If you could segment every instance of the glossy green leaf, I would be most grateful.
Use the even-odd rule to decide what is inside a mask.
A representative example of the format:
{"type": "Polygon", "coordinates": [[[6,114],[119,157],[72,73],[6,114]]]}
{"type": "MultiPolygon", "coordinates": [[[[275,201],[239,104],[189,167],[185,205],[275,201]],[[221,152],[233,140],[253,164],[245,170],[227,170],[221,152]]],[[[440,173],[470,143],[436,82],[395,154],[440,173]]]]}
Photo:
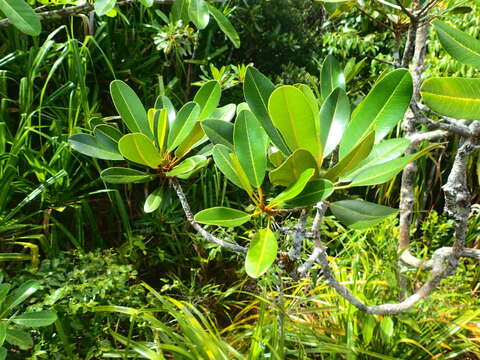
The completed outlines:
{"type": "Polygon", "coordinates": [[[321,95],[323,99],[327,98],[333,90],[339,87],[345,89],[345,77],[341,65],[333,55],[328,55],[325,59],[322,65],[320,79],[320,85],[321,95]]]}
{"type": "MultiPolygon", "coordinates": [[[[347,65],[344,70],[345,76],[345,80],[347,84],[356,77],[365,66],[368,58],[363,58],[362,60],[355,64],[351,67],[347,69],[347,65]]],[[[353,61],[356,59],[352,59],[353,61]]]]}
{"type": "Polygon", "coordinates": [[[325,173],[325,178],[332,181],[336,181],[340,176],[346,173],[357,166],[363,160],[369,155],[371,151],[374,144],[375,134],[372,130],[349,154],[348,154],[342,159],[333,167],[325,173]]]}
{"type": "Polygon", "coordinates": [[[233,141],[234,125],[228,122],[221,120],[207,119],[203,121],[202,120],[201,125],[205,133],[209,139],[211,143],[216,144],[222,144],[232,149],[233,149],[233,141]]]}
{"type": "Polygon", "coordinates": [[[36,312],[27,312],[17,316],[11,320],[12,322],[18,325],[29,327],[41,327],[48,326],[52,324],[57,320],[57,316],[56,312],[50,311],[40,311],[36,312]]]}
{"type": "Polygon", "coordinates": [[[225,207],[214,207],[212,208],[205,209],[199,212],[195,216],[195,221],[199,223],[210,225],[214,225],[228,227],[232,227],[239,226],[245,223],[250,220],[251,216],[249,214],[242,211],[225,207]]]}
{"type": "Polygon", "coordinates": [[[187,154],[194,148],[205,142],[207,140],[206,138],[200,122],[197,122],[188,136],[182,142],[175,151],[175,157],[179,158],[183,158],[187,154]]]}
{"type": "Polygon", "coordinates": [[[17,346],[22,350],[26,350],[32,347],[33,345],[33,340],[29,333],[25,332],[25,331],[13,328],[9,328],[8,330],[7,328],[6,340],[9,344],[17,346]]]}
{"type": "Polygon", "coordinates": [[[373,166],[379,165],[395,159],[401,156],[407,149],[411,142],[407,139],[401,138],[396,139],[389,139],[381,142],[373,147],[368,157],[363,160],[354,168],[350,171],[344,174],[339,180],[343,182],[348,181],[363,171],[373,166]]]}
{"type": "Polygon", "coordinates": [[[86,134],[76,134],[71,136],[68,141],[71,147],[75,150],[83,154],[88,156],[105,160],[124,160],[118,149],[118,144],[110,138],[102,134],[100,131],[96,130],[94,136],[86,134]]]}
{"type": "Polygon", "coordinates": [[[94,133],[99,133],[104,136],[117,143],[123,135],[116,127],[104,124],[101,124],[94,127],[94,133]]]}
{"type": "Polygon", "coordinates": [[[0,320],[0,345],[1,347],[4,343],[6,337],[7,327],[7,321],[0,320]]]}
{"type": "Polygon", "coordinates": [[[326,199],[333,193],[334,189],[333,183],[327,180],[323,179],[313,180],[307,183],[303,191],[294,198],[286,202],[286,207],[294,207],[311,206],[317,203],[326,199]]]}
{"type": "Polygon", "coordinates": [[[221,89],[219,84],[217,80],[212,80],[205,83],[198,91],[195,96],[193,101],[199,105],[201,110],[199,117],[200,121],[205,119],[209,117],[216,109],[220,101],[221,95],[221,89]]]}
{"type": "Polygon", "coordinates": [[[268,112],[268,104],[269,98],[275,88],[274,84],[265,76],[252,66],[248,67],[246,72],[243,90],[246,102],[268,135],[275,146],[286,155],[292,153],[285,143],[285,142],[273,123],[268,112]]]}
{"type": "Polygon", "coordinates": [[[164,108],[167,108],[168,112],[168,117],[169,127],[171,127],[176,117],[176,111],[171,101],[168,97],[161,95],[159,96],[158,96],[155,103],[154,108],[160,110],[164,108]]]}
{"type": "Polygon", "coordinates": [[[229,180],[238,187],[244,189],[249,193],[253,192],[248,182],[245,185],[245,180],[241,180],[241,178],[246,178],[247,175],[239,173],[239,169],[235,165],[233,160],[237,158],[233,151],[224,145],[219,144],[214,146],[212,155],[216,165],[220,170],[227,178],[229,180]]]}
{"type": "MultiPolygon", "coordinates": [[[[276,168],[280,167],[287,158],[286,157],[282,152],[277,149],[272,149],[268,156],[270,161],[275,168],[276,168]]],[[[309,154],[311,159],[315,160],[313,158],[311,155],[308,151],[305,151],[305,153],[309,154]]],[[[287,186],[289,185],[284,185],[287,186]]]]}
{"type": "Polygon", "coordinates": [[[398,122],[402,120],[411,100],[413,91],[412,78],[409,72],[404,69],[397,69],[387,74],[377,82],[366,97],[355,109],[352,114],[352,118],[347,128],[340,144],[339,153],[340,160],[346,156],[368,132],[375,130],[375,142],[377,143],[382,139],[395,127],[398,122]]]}
{"type": "Polygon", "coordinates": [[[267,166],[267,155],[268,137],[253,114],[248,111],[242,111],[238,116],[235,122],[234,129],[234,149],[241,166],[245,172],[252,186],[256,188],[260,187],[263,182],[267,166]]]}
{"type": "Polygon", "coordinates": [[[153,118],[153,131],[157,147],[158,147],[160,155],[162,155],[166,152],[169,131],[168,108],[163,108],[159,111],[155,111],[153,118]]]}
{"type": "Polygon", "coordinates": [[[291,155],[276,169],[270,171],[269,176],[270,182],[274,184],[284,186],[288,186],[295,182],[300,176],[304,171],[310,168],[316,168],[317,166],[316,162],[311,153],[302,149],[297,150],[291,155]]]}
{"type": "Polygon", "coordinates": [[[124,82],[120,80],[113,80],[110,85],[110,90],[113,102],[117,110],[123,121],[131,132],[140,132],[147,136],[153,140],[153,134],[150,129],[147,117],[147,113],[142,103],[134,91],[124,82]]]}
{"type": "Polygon", "coordinates": [[[341,88],[336,88],[324,101],[320,110],[320,140],[324,147],[324,157],[328,156],[339,144],[347,127],[350,116],[350,104],[345,90],[341,88]]]}
{"type": "Polygon", "coordinates": [[[108,13],[115,8],[116,4],[116,0],[95,0],[94,5],[95,12],[97,16],[102,16],[108,13]]]}
{"type": "Polygon", "coordinates": [[[11,285],[6,283],[4,284],[0,284],[0,309],[1,307],[1,306],[5,300],[5,299],[11,288],[11,285]]]}
{"type": "Polygon", "coordinates": [[[305,188],[310,179],[312,178],[315,172],[315,168],[311,168],[302,172],[298,179],[289,187],[274,198],[269,201],[270,206],[275,207],[281,206],[285,202],[294,198],[302,192],[305,188]]]}
{"type": "Polygon", "coordinates": [[[247,252],[245,263],[245,269],[248,275],[253,278],[258,278],[268,270],[276,259],[278,246],[276,234],[269,229],[260,229],[256,235],[252,240],[247,252]]]}
{"type": "Polygon", "coordinates": [[[160,207],[164,194],[164,188],[162,187],[158,187],[158,188],[148,195],[145,201],[144,206],[144,212],[147,213],[151,213],[158,209],[160,207]]]}
{"type": "Polygon", "coordinates": [[[132,133],[126,135],[121,138],[118,144],[119,150],[123,157],[133,162],[151,167],[152,168],[158,168],[163,160],[153,143],[147,136],[141,133],[132,133]]]}
{"type": "Polygon", "coordinates": [[[171,11],[171,15],[174,22],[177,22],[178,20],[182,20],[186,25],[190,20],[188,12],[189,4],[189,0],[175,0],[173,3],[171,11]]]}
{"type": "Polygon", "coordinates": [[[7,352],[6,348],[2,347],[0,347],[0,360],[6,360],[7,352]]]}
{"type": "Polygon", "coordinates": [[[40,282],[33,280],[29,280],[20,286],[11,293],[5,300],[0,312],[0,318],[4,317],[8,314],[10,310],[14,309],[34,293],[40,289],[40,282]]]}
{"type": "Polygon", "coordinates": [[[135,183],[142,183],[150,181],[154,179],[152,175],[135,169],[120,167],[112,167],[103,170],[100,175],[103,181],[110,183],[116,184],[135,183]]]}
{"type": "Polygon", "coordinates": [[[320,167],[323,155],[323,150],[320,143],[319,134],[317,130],[316,117],[312,111],[308,100],[304,94],[298,89],[292,86],[286,85],[274,90],[269,98],[268,107],[269,114],[275,126],[280,132],[289,148],[293,151],[300,149],[304,149],[310,152],[314,157],[320,167]]]}
{"type": "Polygon", "coordinates": [[[343,200],[341,201],[330,203],[330,208],[335,217],[346,225],[354,229],[362,230],[375,225],[381,222],[387,217],[397,213],[399,210],[361,200],[343,200]]]}
{"type": "Polygon", "coordinates": [[[155,0],[138,0],[146,7],[151,7],[153,5],[154,1],[155,0]]]}
{"type": "Polygon", "coordinates": [[[305,97],[308,101],[313,114],[314,114],[317,128],[317,132],[320,131],[320,121],[319,104],[318,100],[310,87],[304,84],[296,84],[295,87],[299,89],[305,96],[305,97]]]}
{"type": "Polygon", "coordinates": [[[209,20],[210,15],[209,14],[208,3],[204,0],[189,0],[190,2],[188,8],[188,12],[190,20],[194,23],[197,28],[201,30],[207,27],[209,20]]]}
{"type": "Polygon", "coordinates": [[[200,106],[194,102],[188,102],[180,109],[173,124],[172,125],[168,137],[168,145],[167,150],[172,151],[185,140],[193,129],[195,125],[198,120],[200,113],[200,106]]]}
{"type": "Polygon", "coordinates": [[[234,45],[234,47],[239,48],[240,46],[240,38],[237,32],[231,23],[225,15],[219,10],[213,6],[209,4],[209,9],[210,13],[213,17],[222,31],[234,45]]]}
{"type": "Polygon", "coordinates": [[[458,119],[475,120],[480,119],[480,79],[447,77],[443,78],[431,78],[426,80],[422,85],[420,90],[423,102],[434,111],[440,114],[458,119]]]}
{"type": "Polygon", "coordinates": [[[207,165],[208,161],[208,157],[201,155],[196,155],[186,159],[182,162],[176,166],[170,171],[166,173],[166,176],[173,177],[182,178],[180,179],[185,179],[189,178],[192,174],[201,168],[207,165]]]}
{"type": "Polygon", "coordinates": [[[41,24],[40,19],[32,7],[28,5],[26,1],[20,0],[0,0],[0,11],[7,17],[11,24],[27,35],[36,36],[40,35],[41,29],[41,24]]]}
{"type": "Polygon", "coordinates": [[[212,113],[209,118],[211,119],[227,121],[228,122],[232,120],[235,117],[236,113],[236,105],[234,104],[228,104],[224,106],[216,109],[215,109],[212,113]]]}
{"type": "Polygon", "coordinates": [[[455,59],[463,63],[474,67],[480,70],[480,40],[473,37],[460,30],[456,29],[437,19],[433,21],[433,23],[440,42],[446,51],[455,59]]]}

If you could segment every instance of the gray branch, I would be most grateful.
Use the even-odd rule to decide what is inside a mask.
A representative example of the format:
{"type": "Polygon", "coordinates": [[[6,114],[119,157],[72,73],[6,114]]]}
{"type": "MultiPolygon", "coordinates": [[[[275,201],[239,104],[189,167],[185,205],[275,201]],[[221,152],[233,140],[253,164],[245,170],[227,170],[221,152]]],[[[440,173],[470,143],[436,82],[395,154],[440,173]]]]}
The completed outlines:
{"type": "Polygon", "coordinates": [[[295,261],[299,259],[301,251],[303,241],[306,235],[306,231],[305,226],[308,215],[308,212],[304,209],[300,215],[300,218],[297,224],[296,224],[294,232],[292,237],[293,243],[292,247],[289,252],[288,255],[291,261],[295,261]]]}
{"type": "Polygon", "coordinates": [[[216,237],[206,230],[199,224],[194,220],[194,216],[191,210],[190,206],[184,193],[181,186],[176,178],[170,178],[170,184],[172,185],[176,192],[188,221],[191,225],[202,237],[208,241],[226,248],[235,252],[243,253],[247,252],[246,248],[234,243],[228,242],[220,239],[216,237]]]}

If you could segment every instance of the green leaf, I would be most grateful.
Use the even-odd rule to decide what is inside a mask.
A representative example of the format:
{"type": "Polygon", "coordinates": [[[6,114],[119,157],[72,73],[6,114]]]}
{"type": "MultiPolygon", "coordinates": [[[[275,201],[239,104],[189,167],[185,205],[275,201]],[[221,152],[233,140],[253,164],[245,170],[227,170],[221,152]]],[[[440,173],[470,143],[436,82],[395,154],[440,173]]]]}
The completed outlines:
{"type": "Polygon", "coordinates": [[[0,320],[0,346],[3,345],[6,337],[7,326],[7,322],[8,321],[0,320]]]}
{"type": "Polygon", "coordinates": [[[474,67],[480,70],[480,40],[473,37],[460,30],[456,29],[437,19],[432,22],[434,26],[441,44],[450,56],[463,63],[474,67]]]}
{"type": "Polygon", "coordinates": [[[410,103],[413,91],[412,78],[409,72],[405,69],[398,69],[389,73],[378,81],[363,101],[353,111],[352,118],[347,128],[340,144],[339,155],[340,159],[346,156],[368,132],[375,130],[375,142],[377,143],[389,133],[403,117],[410,103]]]}
{"type": "Polygon", "coordinates": [[[354,168],[364,159],[369,155],[372,149],[374,142],[375,137],[375,133],[372,131],[348,154],[326,173],[325,176],[328,180],[335,181],[342,175],[354,168]]]}
{"type": "Polygon", "coordinates": [[[260,187],[263,182],[267,165],[267,155],[268,137],[253,114],[245,110],[240,112],[236,120],[234,127],[234,149],[241,166],[245,172],[252,186],[256,188],[260,187]]]}
{"type": "Polygon", "coordinates": [[[300,176],[304,171],[310,168],[316,168],[317,166],[316,162],[311,153],[302,149],[297,150],[291,155],[276,169],[270,171],[269,176],[270,182],[274,184],[284,186],[288,186],[295,182],[300,176]]]}
{"type": "Polygon", "coordinates": [[[345,89],[345,77],[342,68],[340,64],[333,55],[328,55],[325,59],[322,65],[321,72],[320,81],[320,85],[321,95],[323,99],[327,98],[333,90],[339,87],[345,89]]]}
{"type": "Polygon", "coordinates": [[[182,142],[175,151],[175,157],[182,158],[194,148],[198,146],[207,140],[207,139],[203,130],[200,122],[197,122],[192,130],[188,136],[182,142]]]}
{"type": "Polygon", "coordinates": [[[190,0],[188,8],[188,12],[190,20],[194,23],[197,28],[201,30],[206,28],[209,22],[209,13],[207,4],[205,0],[190,0]]]}
{"type": "Polygon", "coordinates": [[[153,143],[147,136],[142,133],[133,133],[125,135],[121,138],[118,144],[119,150],[123,157],[133,162],[151,167],[152,168],[158,168],[163,161],[163,160],[153,143]]]}
{"type": "Polygon", "coordinates": [[[7,352],[7,351],[4,347],[0,347],[0,360],[6,360],[7,352]]]}
{"type": "Polygon", "coordinates": [[[341,201],[330,203],[330,209],[336,218],[351,228],[361,230],[371,227],[381,222],[387,217],[397,213],[399,210],[361,200],[343,200],[341,201]]]}
{"type": "Polygon", "coordinates": [[[142,183],[150,181],[154,179],[153,175],[137,170],[128,168],[120,167],[112,167],[103,170],[100,175],[103,181],[110,183],[116,184],[133,183],[142,183]]]}
{"type": "Polygon", "coordinates": [[[236,105],[234,104],[228,104],[224,106],[216,109],[212,112],[212,113],[209,118],[211,119],[227,121],[228,122],[232,120],[235,116],[236,112],[236,105]]]}
{"type": "Polygon", "coordinates": [[[323,156],[323,150],[321,146],[316,124],[316,117],[312,111],[308,100],[304,94],[298,89],[292,86],[286,85],[274,90],[269,99],[268,106],[268,110],[271,118],[275,126],[280,132],[289,148],[293,151],[300,149],[305,149],[311,153],[320,167],[323,156]]]}
{"type": "Polygon", "coordinates": [[[420,90],[423,102],[434,111],[446,116],[452,117],[457,119],[476,120],[480,119],[480,79],[447,77],[443,78],[430,78],[423,82],[420,90]]]}
{"type": "Polygon", "coordinates": [[[153,140],[153,134],[150,129],[147,117],[147,113],[142,103],[134,91],[124,82],[120,80],[113,80],[110,85],[110,90],[112,99],[117,110],[123,121],[131,132],[140,132],[147,136],[153,140]]]}
{"type": "Polygon", "coordinates": [[[94,6],[95,12],[98,16],[102,16],[108,13],[115,8],[116,4],[116,0],[95,0],[94,6]]]}
{"type": "Polygon", "coordinates": [[[104,124],[101,124],[94,127],[94,133],[99,133],[103,136],[108,138],[113,141],[117,143],[123,135],[118,129],[113,126],[108,125],[104,124]]]}
{"type": "Polygon", "coordinates": [[[311,168],[302,172],[297,181],[289,187],[274,198],[269,201],[270,207],[276,207],[281,206],[285,202],[294,198],[302,192],[311,178],[312,178],[315,172],[315,168],[311,168]]]}
{"type": "Polygon", "coordinates": [[[171,13],[173,21],[176,22],[181,19],[186,25],[190,20],[188,12],[189,4],[189,0],[175,0],[172,6],[171,13]]]}
{"type": "Polygon", "coordinates": [[[371,152],[366,159],[362,160],[356,167],[341,177],[340,181],[344,182],[348,181],[353,177],[357,175],[363,171],[373,166],[379,165],[400,157],[407,149],[411,142],[407,139],[401,138],[396,139],[389,139],[381,142],[373,147],[371,152]]]}
{"type": "Polygon", "coordinates": [[[217,23],[219,27],[222,31],[228,38],[233,44],[235,48],[240,48],[240,38],[237,32],[231,23],[228,19],[222,12],[210,4],[208,7],[211,14],[217,23]]]}
{"type": "Polygon", "coordinates": [[[384,341],[387,341],[393,336],[394,332],[394,323],[392,319],[393,318],[386,316],[388,317],[384,317],[382,321],[380,322],[380,326],[382,337],[384,341]]]}
{"type": "Polygon", "coordinates": [[[7,329],[6,340],[9,344],[17,346],[22,350],[26,350],[32,347],[33,345],[33,340],[29,333],[26,332],[22,330],[12,328],[8,328],[10,329],[7,329]]]}
{"type": "Polygon", "coordinates": [[[11,285],[6,283],[4,284],[0,284],[0,308],[3,303],[5,299],[11,288],[11,285]]]}
{"type": "Polygon", "coordinates": [[[151,7],[153,5],[154,1],[155,0],[138,0],[146,7],[151,7]]]}
{"type": "Polygon", "coordinates": [[[196,222],[209,225],[215,225],[219,226],[232,227],[239,226],[245,223],[250,220],[251,216],[249,214],[242,211],[225,207],[215,207],[211,208],[205,209],[196,214],[194,218],[196,222]]]}
{"type": "Polygon", "coordinates": [[[291,153],[277,129],[275,127],[268,112],[268,104],[269,98],[275,88],[274,84],[265,76],[252,66],[248,67],[246,72],[243,90],[246,102],[268,135],[275,146],[287,156],[291,153]]]}
{"type": "MultiPolygon", "coordinates": [[[[348,83],[355,78],[364,67],[368,58],[363,58],[362,60],[351,67],[347,69],[347,65],[344,70],[346,83],[348,83]]],[[[355,59],[351,59],[354,64],[355,59]]]]}
{"type": "Polygon", "coordinates": [[[232,149],[233,149],[233,141],[234,125],[228,122],[221,120],[207,119],[201,122],[201,126],[212,144],[222,144],[232,149]]]}
{"type": "Polygon", "coordinates": [[[301,193],[294,198],[286,202],[286,207],[295,207],[310,206],[315,204],[326,199],[333,193],[334,189],[333,183],[324,179],[320,179],[311,181],[307,184],[301,193]]]}
{"type": "Polygon", "coordinates": [[[324,148],[324,157],[328,156],[337,146],[339,144],[346,129],[350,118],[350,104],[345,90],[341,88],[336,88],[325,100],[320,110],[320,140],[324,148]]]}
{"type": "Polygon", "coordinates": [[[105,160],[124,160],[118,149],[118,143],[105,135],[99,130],[95,128],[94,136],[86,134],[76,134],[71,136],[68,141],[71,147],[75,150],[83,154],[88,156],[105,160]]]}
{"type": "Polygon", "coordinates": [[[169,131],[168,108],[163,108],[160,110],[154,110],[153,121],[153,131],[157,147],[161,156],[165,153],[167,145],[169,131]]]}
{"type": "Polygon", "coordinates": [[[235,166],[234,159],[238,160],[232,150],[224,145],[219,144],[214,146],[212,155],[216,165],[220,170],[227,178],[229,180],[238,187],[243,189],[247,191],[248,193],[252,193],[252,190],[248,182],[248,179],[245,184],[245,180],[242,179],[247,177],[242,169],[235,166]]]}
{"type": "Polygon", "coordinates": [[[168,97],[161,95],[159,96],[158,96],[155,103],[154,108],[160,110],[164,108],[168,109],[168,117],[169,127],[171,127],[176,117],[176,111],[171,101],[168,97]]]}
{"type": "Polygon", "coordinates": [[[56,312],[50,311],[39,311],[37,312],[27,312],[13,318],[12,321],[15,324],[27,327],[41,327],[48,326],[52,324],[57,320],[57,316],[56,312]]]}
{"type": "Polygon", "coordinates": [[[171,177],[175,177],[183,179],[187,179],[195,172],[208,164],[208,157],[201,155],[196,155],[191,157],[190,157],[185,160],[176,166],[170,171],[164,175],[171,177]]]}
{"type": "Polygon", "coordinates": [[[12,24],[14,26],[27,35],[36,36],[40,35],[41,31],[41,24],[40,19],[32,7],[27,4],[25,0],[0,0],[0,10],[9,20],[12,24]]]}
{"type": "Polygon", "coordinates": [[[20,286],[12,293],[7,297],[2,307],[0,314],[0,318],[5,317],[11,309],[13,309],[23,302],[40,288],[40,282],[33,280],[29,280],[20,286]]]}
{"type": "Polygon", "coordinates": [[[154,190],[151,194],[148,195],[144,204],[144,212],[147,213],[151,213],[158,209],[161,204],[163,198],[164,192],[164,191],[163,187],[158,187],[158,188],[154,190]]]}
{"type": "Polygon", "coordinates": [[[194,102],[188,102],[180,109],[174,122],[171,127],[168,137],[168,145],[167,150],[171,151],[181,144],[188,136],[190,134],[199,118],[200,112],[200,106],[194,102]]]}
{"type": "Polygon", "coordinates": [[[127,346],[142,357],[151,360],[163,360],[164,358],[161,353],[152,350],[144,344],[135,341],[131,339],[117,333],[112,330],[109,330],[110,335],[117,341],[122,344],[127,346]]]}
{"type": "Polygon", "coordinates": [[[278,246],[276,234],[269,229],[265,229],[261,229],[252,240],[246,255],[245,265],[245,269],[248,275],[253,278],[258,278],[267,271],[276,259],[278,246]]]}
{"type": "Polygon", "coordinates": [[[199,122],[209,117],[216,109],[220,101],[221,95],[221,89],[219,83],[215,80],[211,80],[202,85],[196,94],[193,101],[199,105],[201,110],[199,117],[199,122]]]}

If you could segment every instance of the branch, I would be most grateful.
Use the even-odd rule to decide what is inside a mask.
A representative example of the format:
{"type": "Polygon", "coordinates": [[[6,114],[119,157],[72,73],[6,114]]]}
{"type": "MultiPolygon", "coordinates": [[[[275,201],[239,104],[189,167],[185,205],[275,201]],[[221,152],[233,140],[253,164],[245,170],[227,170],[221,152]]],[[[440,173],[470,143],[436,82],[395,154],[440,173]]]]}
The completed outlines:
{"type": "Polygon", "coordinates": [[[441,115],[436,113],[426,106],[419,103],[414,102],[410,105],[412,110],[422,123],[431,129],[442,129],[461,136],[467,137],[471,135],[470,129],[458,120],[441,115]],[[445,122],[435,121],[429,118],[424,114],[420,111],[424,111],[435,115],[445,122]]]}
{"type": "Polygon", "coordinates": [[[246,248],[234,243],[227,242],[216,237],[207,231],[194,220],[194,216],[189,205],[186,197],[181,187],[181,186],[176,178],[170,178],[170,184],[172,185],[176,192],[181,204],[188,221],[191,225],[202,237],[208,241],[216,244],[226,248],[235,252],[243,253],[247,252],[246,248]]]}
{"type": "Polygon", "coordinates": [[[301,214],[298,222],[295,227],[295,231],[293,234],[293,245],[288,254],[290,260],[295,261],[300,258],[301,249],[302,247],[302,243],[305,238],[306,232],[305,228],[306,222],[308,216],[308,212],[304,209],[301,214]]]}

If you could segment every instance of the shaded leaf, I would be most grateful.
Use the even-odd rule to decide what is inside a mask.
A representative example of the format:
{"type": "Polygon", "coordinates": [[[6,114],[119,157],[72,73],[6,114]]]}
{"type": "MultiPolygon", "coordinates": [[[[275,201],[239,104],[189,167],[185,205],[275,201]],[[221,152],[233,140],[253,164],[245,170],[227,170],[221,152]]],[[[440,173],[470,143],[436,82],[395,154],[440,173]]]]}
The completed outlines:
{"type": "Polygon", "coordinates": [[[20,0],[0,0],[0,8],[1,12],[5,15],[12,24],[14,26],[27,35],[36,36],[40,35],[41,31],[41,24],[40,19],[32,7],[28,5],[26,1],[20,0]]]}
{"type": "Polygon", "coordinates": [[[145,213],[151,213],[158,209],[161,204],[163,198],[164,192],[164,191],[163,187],[158,187],[158,188],[148,195],[146,199],[144,204],[144,208],[143,208],[145,213]]]}
{"type": "Polygon", "coordinates": [[[242,211],[230,208],[224,207],[215,207],[211,208],[205,209],[199,212],[195,216],[195,221],[203,224],[230,227],[240,226],[250,220],[251,216],[249,214],[242,211]]]}
{"type": "Polygon", "coordinates": [[[315,172],[315,168],[311,168],[302,172],[298,179],[289,187],[274,198],[269,202],[270,206],[275,207],[282,205],[285,202],[294,198],[302,192],[309,181],[313,176],[315,172]]]}
{"type": "Polygon", "coordinates": [[[325,179],[320,179],[318,180],[313,180],[307,183],[303,191],[294,198],[286,202],[286,207],[295,207],[310,206],[315,204],[326,199],[333,193],[334,189],[333,183],[325,179]]]}
{"type": "Polygon", "coordinates": [[[222,31],[228,38],[233,44],[236,48],[240,48],[240,38],[237,32],[231,23],[225,15],[221,11],[217,9],[213,6],[209,5],[209,9],[210,13],[213,17],[222,31]]]}
{"type": "Polygon", "coordinates": [[[41,327],[48,326],[52,324],[57,320],[57,316],[56,312],[50,311],[40,311],[36,312],[27,312],[17,316],[11,320],[12,322],[18,325],[29,327],[41,327]]]}
{"type": "Polygon", "coordinates": [[[207,119],[201,122],[201,126],[212,144],[222,144],[232,149],[233,149],[233,141],[234,125],[228,122],[221,120],[207,119]]]}
{"type": "Polygon", "coordinates": [[[13,309],[23,302],[40,288],[40,282],[33,280],[29,280],[20,286],[16,289],[11,294],[7,296],[1,309],[0,318],[1,318],[7,315],[11,309],[13,309]]]}
{"type": "Polygon", "coordinates": [[[181,144],[188,136],[193,129],[195,125],[198,120],[200,113],[200,106],[194,102],[188,102],[180,109],[173,124],[172,125],[168,137],[168,145],[167,150],[171,151],[181,144]]]}
{"type": "Polygon", "coordinates": [[[17,346],[22,350],[26,350],[32,347],[33,345],[33,340],[29,333],[26,332],[22,330],[12,328],[8,328],[10,329],[7,329],[6,340],[9,344],[17,346]]]}
{"type": "Polygon", "coordinates": [[[273,170],[269,172],[269,178],[271,183],[284,186],[288,186],[295,182],[303,172],[307,169],[312,168],[316,168],[317,164],[311,153],[303,149],[297,150],[284,161],[278,168],[273,170]]]}
{"type": "Polygon", "coordinates": [[[116,184],[133,183],[142,183],[150,181],[154,179],[154,178],[151,174],[134,169],[121,167],[112,167],[103,170],[100,175],[103,181],[110,183],[116,184]]]}
{"type": "Polygon", "coordinates": [[[190,2],[188,8],[188,13],[190,20],[194,23],[197,28],[201,30],[207,27],[209,20],[209,13],[207,4],[205,0],[189,0],[190,2]]]}
{"type": "Polygon", "coordinates": [[[335,217],[346,225],[354,229],[358,229],[359,230],[374,226],[382,221],[387,217],[397,213],[399,210],[361,200],[343,200],[341,201],[330,203],[330,208],[335,217]]]}
{"type": "Polygon", "coordinates": [[[247,181],[248,187],[244,187],[244,180],[241,180],[242,177],[246,178],[247,175],[239,173],[239,171],[236,167],[233,160],[236,156],[233,151],[224,145],[219,144],[214,146],[213,151],[213,158],[216,165],[220,170],[227,178],[229,180],[238,187],[243,189],[250,193],[253,191],[247,181]]]}
{"type": "Polygon", "coordinates": [[[117,142],[106,136],[101,131],[96,129],[94,134],[95,136],[84,134],[76,134],[71,136],[68,141],[71,147],[75,150],[83,154],[88,156],[105,160],[124,160],[123,156],[119,153],[117,142]]]}

